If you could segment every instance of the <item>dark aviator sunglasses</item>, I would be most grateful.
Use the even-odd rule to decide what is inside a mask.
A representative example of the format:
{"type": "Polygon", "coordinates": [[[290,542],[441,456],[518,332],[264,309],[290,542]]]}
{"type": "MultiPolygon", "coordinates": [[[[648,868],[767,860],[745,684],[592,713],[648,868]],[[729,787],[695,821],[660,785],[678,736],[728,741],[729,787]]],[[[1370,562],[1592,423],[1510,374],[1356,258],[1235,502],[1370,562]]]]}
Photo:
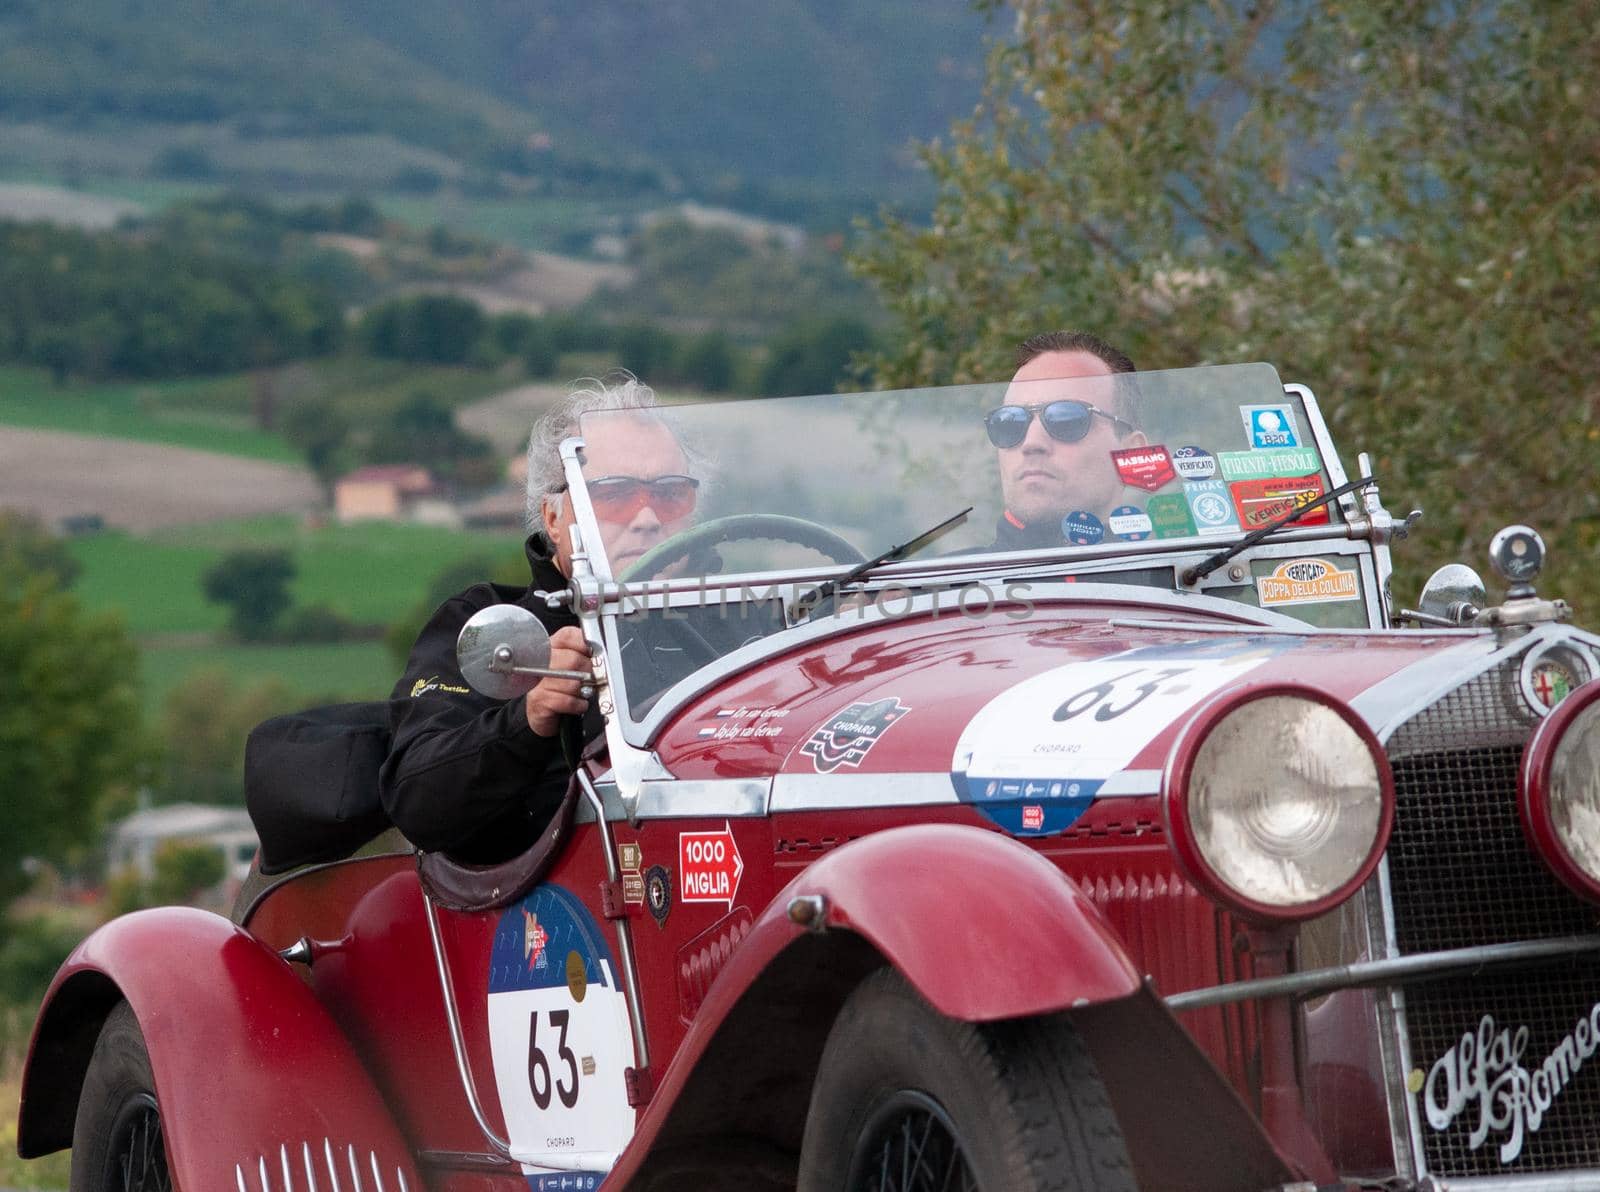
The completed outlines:
{"type": "Polygon", "coordinates": [[[1035,406],[1003,405],[989,412],[985,418],[985,428],[991,443],[998,448],[1012,448],[1021,444],[1036,413],[1049,436],[1059,442],[1074,443],[1086,438],[1095,415],[1108,419],[1118,426],[1124,434],[1136,429],[1131,422],[1079,400],[1063,399],[1035,406]]]}

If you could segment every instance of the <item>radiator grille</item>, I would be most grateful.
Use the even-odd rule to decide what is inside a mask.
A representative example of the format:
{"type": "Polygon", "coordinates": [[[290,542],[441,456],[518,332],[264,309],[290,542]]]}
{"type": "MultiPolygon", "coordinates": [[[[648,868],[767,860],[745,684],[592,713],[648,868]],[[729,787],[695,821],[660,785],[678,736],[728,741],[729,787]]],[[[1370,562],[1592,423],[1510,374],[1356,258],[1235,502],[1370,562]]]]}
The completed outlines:
{"type": "MultiPolygon", "coordinates": [[[[1596,929],[1597,909],[1566,891],[1525,843],[1516,804],[1517,773],[1523,746],[1537,721],[1517,691],[1518,661],[1512,660],[1467,683],[1409,721],[1389,741],[1396,786],[1396,818],[1388,859],[1397,946],[1402,954],[1590,932],[1596,929]]],[[[1566,960],[1556,964],[1411,986],[1405,993],[1405,1024],[1413,1063],[1425,1073],[1489,1014],[1498,1028],[1530,1029],[1522,1066],[1534,1070],[1600,999],[1600,968],[1591,960],[1566,960]]],[[[1477,1149],[1469,1145],[1480,1107],[1474,1100],[1445,1131],[1434,1130],[1420,1112],[1427,1171],[1444,1176],[1501,1175],[1600,1166],[1600,1055],[1594,1056],[1554,1099],[1537,1132],[1524,1132],[1520,1155],[1502,1164],[1499,1151],[1511,1131],[1492,1129],[1477,1149]]]]}

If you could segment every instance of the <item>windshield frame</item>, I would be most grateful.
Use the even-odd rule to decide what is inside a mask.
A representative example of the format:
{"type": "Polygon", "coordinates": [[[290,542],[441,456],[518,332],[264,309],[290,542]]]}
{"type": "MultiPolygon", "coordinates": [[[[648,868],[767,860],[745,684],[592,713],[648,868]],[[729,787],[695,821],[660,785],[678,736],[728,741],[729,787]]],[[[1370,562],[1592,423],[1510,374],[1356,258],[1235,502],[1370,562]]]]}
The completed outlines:
{"type": "MultiPolygon", "coordinates": [[[[635,719],[621,661],[620,617],[640,611],[736,603],[753,595],[782,598],[787,608],[807,588],[848,575],[852,565],[827,563],[808,567],[629,582],[616,579],[603,552],[587,548],[602,538],[584,482],[581,434],[563,441],[560,451],[582,552],[574,552],[575,580],[581,576],[583,611],[598,618],[618,728],[627,744],[643,750],[684,705],[720,679],[808,641],[856,629],[883,618],[820,616],[786,620],[784,629],[734,649],[650,696],[648,710],[635,719]]],[[[942,593],[926,591],[946,577],[1019,579],[1032,585],[1031,593],[1055,600],[1130,603],[1176,609],[1309,634],[1333,632],[1280,612],[1206,594],[1208,589],[1239,586],[1223,571],[1190,588],[1177,587],[1176,576],[1188,560],[1201,560],[1245,537],[1240,533],[1169,540],[1124,541],[914,558],[882,565],[860,589],[869,592],[912,587],[910,610],[938,608],[942,593]],[[1172,566],[1175,584],[1172,590],[1121,583],[1099,574],[1111,564],[1172,566]],[[1079,583],[1051,582],[1071,574],[1079,583]]],[[[1354,492],[1336,500],[1343,520],[1315,526],[1290,526],[1238,557],[1239,562],[1305,553],[1307,544],[1324,543],[1322,553],[1355,558],[1362,575],[1367,631],[1387,626],[1388,551],[1371,541],[1371,527],[1354,492]]],[[[1313,392],[1305,385],[1284,382],[1284,391],[1302,399],[1308,431],[1334,488],[1349,480],[1313,392]]]]}
{"type": "MultiPolygon", "coordinates": [[[[1196,551],[1205,556],[1235,544],[1249,532],[1241,527],[1240,532],[1166,540],[1106,541],[1093,546],[1059,544],[1023,551],[978,551],[884,565],[884,575],[908,564],[934,565],[943,570],[986,569],[990,560],[1016,562],[1014,555],[1043,561],[1066,557],[1072,561],[1107,560],[1152,553],[1196,551]]],[[[574,517],[591,573],[604,583],[623,584],[599,544],[603,541],[582,474],[584,440],[580,432],[564,440],[559,448],[569,495],[574,503],[574,517]]],[[[850,571],[853,563],[831,563],[786,570],[767,569],[688,577],[684,582],[686,587],[727,589],[751,582],[806,581],[817,583],[840,579],[850,571]]],[[[1280,381],[1283,392],[1301,400],[1310,436],[1328,476],[1330,490],[1348,483],[1349,478],[1312,390],[1303,384],[1280,381]]],[[[1338,509],[1340,521],[1314,527],[1291,527],[1269,541],[1291,541],[1291,530],[1310,530],[1309,538],[1345,538],[1362,536],[1369,528],[1356,493],[1339,496],[1329,507],[1338,509]]],[[[828,395],[749,399],[754,402],[775,404],[817,400],[828,395]]],[[[834,395],[843,398],[871,399],[873,393],[834,395]]],[[[670,417],[673,405],[659,407],[670,417]]],[[[892,543],[884,542],[875,548],[885,549],[892,543]]]]}

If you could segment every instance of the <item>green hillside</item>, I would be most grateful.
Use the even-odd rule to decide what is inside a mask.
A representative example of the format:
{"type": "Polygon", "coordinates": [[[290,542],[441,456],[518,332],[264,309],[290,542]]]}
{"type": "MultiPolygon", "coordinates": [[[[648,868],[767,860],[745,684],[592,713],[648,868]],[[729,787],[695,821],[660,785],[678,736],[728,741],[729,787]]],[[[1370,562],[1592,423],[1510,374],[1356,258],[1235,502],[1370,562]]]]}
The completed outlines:
{"type": "Polygon", "coordinates": [[[965,5],[925,6],[902,0],[867,6],[808,0],[729,6],[694,0],[641,6],[613,0],[486,0],[465,6],[438,0],[285,0],[268,6],[245,0],[0,0],[0,175],[63,170],[57,134],[72,141],[70,164],[89,178],[110,173],[337,189],[342,162],[365,188],[425,192],[442,184],[537,194],[694,194],[736,202],[804,204],[830,196],[906,194],[920,180],[903,147],[909,138],[935,135],[976,99],[984,20],[965,5]]]}

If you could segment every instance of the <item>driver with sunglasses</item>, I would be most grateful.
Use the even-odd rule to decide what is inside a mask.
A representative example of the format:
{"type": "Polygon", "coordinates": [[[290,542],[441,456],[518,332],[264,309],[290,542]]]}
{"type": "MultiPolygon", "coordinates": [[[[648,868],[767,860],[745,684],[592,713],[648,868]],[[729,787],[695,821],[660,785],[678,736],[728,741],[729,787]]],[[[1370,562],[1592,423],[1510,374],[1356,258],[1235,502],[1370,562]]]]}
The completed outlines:
{"type": "Polygon", "coordinates": [[[1109,452],[1146,445],[1147,439],[1121,401],[1111,376],[1135,371],[1132,359],[1097,337],[1086,332],[1058,331],[1034,335],[1018,346],[1018,366],[1002,405],[987,414],[984,427],[995,450],[1005,508],[997,523],[995,550],[1020,550],[1059,545],[1065,540],[1062,520],[1070,514],[1086,513],[1105,525],[1112,510],[1126,502],[1125,490],[1109,452]]]}
{"type": "Polygon", "coordinates": [[[571,774],[557,735],[562,716],[582,715],[585,741],[601,731],[600,719],[581,694],[578,680],[545,678],[524,696],[501,702],[471,690],[456,665],[456,641],[471,615],[495,603],[515,603],[533,613],[551,634],[550,668],[587,671],[591,652],[571,611],[549,607],[539,593],[565,588],[570,583],[572,503],[567,497],[558,444],[577,433],[580,417],[597,410],[627,410],[629,415],[601,420],[585,434],[585,483],[613,574],[621,574],[652,547],[687,527],[694,513],[698,485],[681,444],[658,413],[653,391],[626,373],[610,380],[585,382],[535,425],[529,444],[527,557],[531,579],[525,588],[482,582],[445,601],[420,633],[390,700],[391,747],[380,776],[381,797],[392,822],[417,846],[470,864],[490,864],[516,856],[534,844],[562,802],[571,774]]]}

